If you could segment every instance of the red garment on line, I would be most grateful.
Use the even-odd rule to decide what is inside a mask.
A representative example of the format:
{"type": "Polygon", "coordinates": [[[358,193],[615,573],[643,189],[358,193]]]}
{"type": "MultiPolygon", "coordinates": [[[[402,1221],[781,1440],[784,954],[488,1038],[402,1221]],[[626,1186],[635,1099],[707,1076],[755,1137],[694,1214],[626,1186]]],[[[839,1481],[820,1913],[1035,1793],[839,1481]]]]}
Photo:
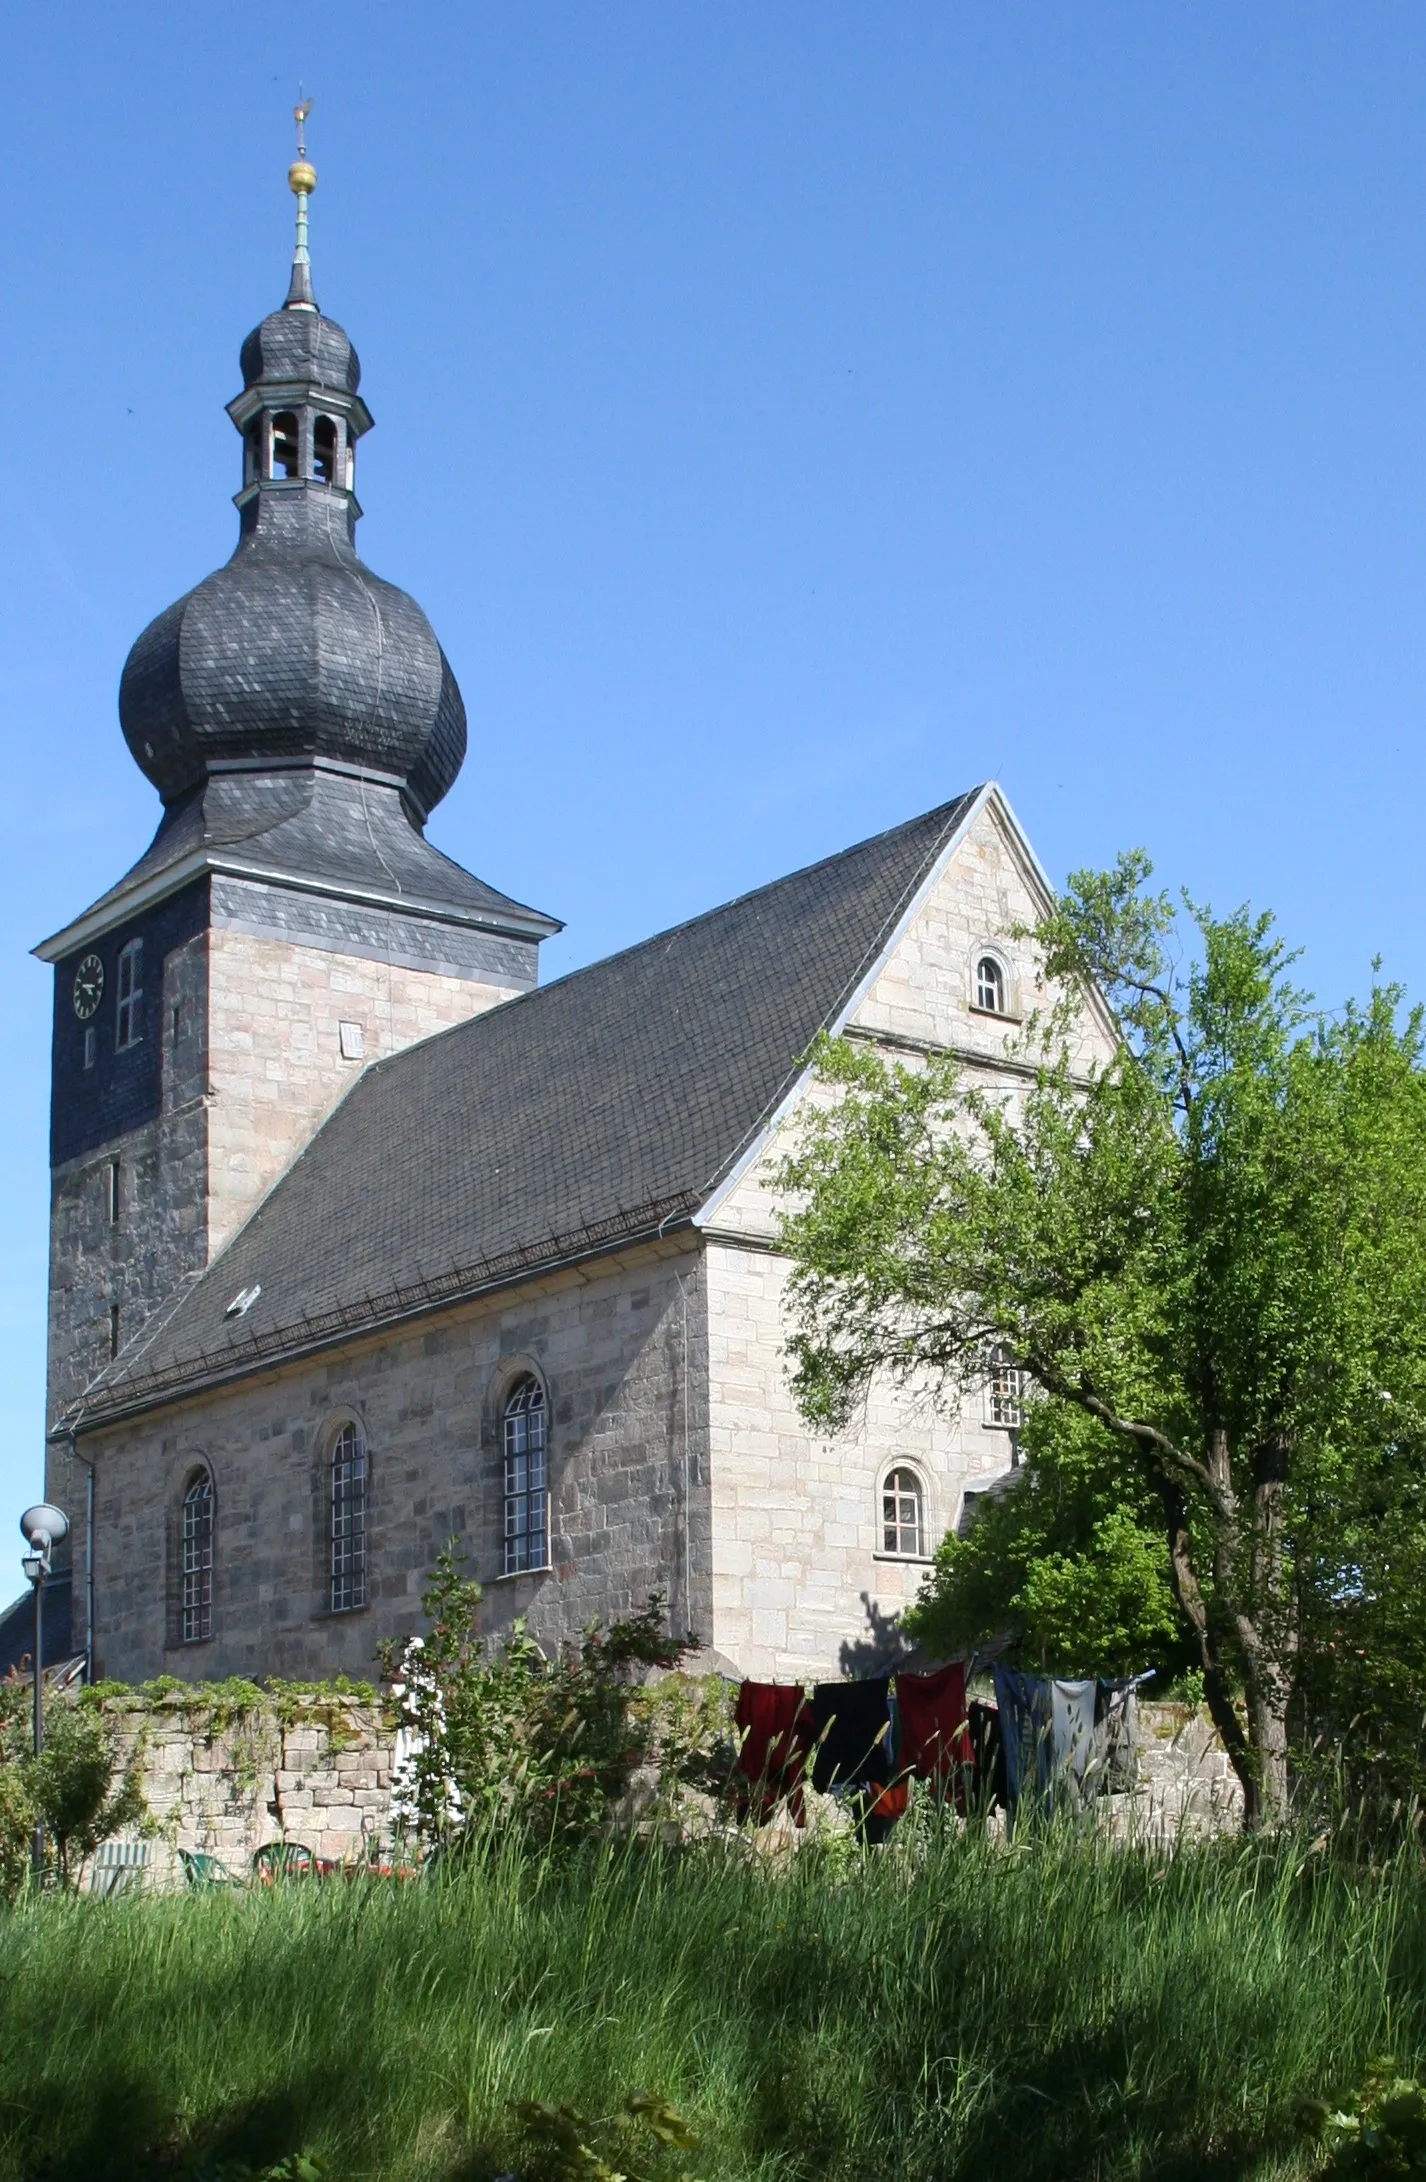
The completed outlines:
{"type": "Polygon", "coordinates": [[[933,1778],[972,1763],[972,1750],[967,1727],[968,1711],[964,1665],[956,1662],[931,1674],[897,1673],[896,1694],[900,1728],[900,1763],[923,1777],[933,1778]]]}
{"type": "Polygon", "coordinates": [[[802,1824],[801,1780],[809,1743],[810,1713],[802,1687],[744,1682],[740,1687],[735,1710],[735,1723],[741,1738],[737,1763],[740,1771],[751,1784],[755,1793],[750,1800],[761,1818],[768,1818],[780,1796],[787,1796],[795,1823],[802,1824]]]}

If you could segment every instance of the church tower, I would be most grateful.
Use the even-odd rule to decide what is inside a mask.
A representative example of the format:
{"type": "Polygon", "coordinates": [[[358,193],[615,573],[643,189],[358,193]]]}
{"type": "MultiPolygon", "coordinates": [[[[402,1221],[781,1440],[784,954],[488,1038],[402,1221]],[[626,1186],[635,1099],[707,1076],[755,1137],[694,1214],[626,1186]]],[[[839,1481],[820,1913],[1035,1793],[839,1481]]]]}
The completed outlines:
{"type": "MultiPolygon", "coordinates": [[[[242,1224],[364,1066],[535,984],[539,943],[558,923],[494,891],[432,847],[423,828],[458,774],[466,749],[465,709],[452,671],[420,606],[367,568],[355,550],[357,445],[371,425],[353,343],[313,298],[307,211],[316,176],[299,135],[299,156],[288,176],[298,207],[289,296],[242,343],[242,390],[227,406],[242,445],[238,543],[230,561],[153,620],[134,645],[122,674],[119,717],[131,754],[164,803],[152,844],[120,882],[35,952],[55,968],[52,1091],[48,1418],[75,1402],[108,1361],[137,1342],[242,1224]]],[[[51,1448],[49,1491],[76,1513],[84,1495],[63,1448],[51,1448]]]]}

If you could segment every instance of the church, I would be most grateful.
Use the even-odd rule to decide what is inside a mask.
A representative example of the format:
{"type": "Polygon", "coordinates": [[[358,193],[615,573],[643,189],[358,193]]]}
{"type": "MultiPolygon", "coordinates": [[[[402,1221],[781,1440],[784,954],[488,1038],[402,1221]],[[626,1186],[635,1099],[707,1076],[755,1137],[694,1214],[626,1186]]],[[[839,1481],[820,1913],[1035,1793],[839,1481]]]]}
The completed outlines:
{"type": "MultiPolygon", "coordinates": [[[[907,1061],[944,1049],[1012,1096],[1028,1072],[1015,1040],[1039,993],[1032,951],[1011,935],[1049,903],[1050,887],[998,786],[977,786],[909,822],[555,982],[540,984],[539,949],[559,921],[462,869],[426,838],[431,813],[457,782],[466,748],[465,706],[421,607],[359,558],[358,444],[372,424],[352,341],[315,303],[307,236],[314,171],[303,155],[291,169],[298,232],[288,297],[242,343],[242,389],[227,405],[241,448],[233,558],[156,618],[132,646],[119,687],[122,733],[163,805],[154,840],[118,883],[35,951],[55,969],[46,1493],[71,1514],[72,1647],[99,1677],[369,1676],[380,1640],[411,1634],[436,1553],[458,1540],[492,1634],[519,1617],[548,1645],[663,1593],[672,1625],[731,1672],[786,1679],[848,1673],[884,1659],[939,1539],[1014,1464],[1021,1389],[1009,1361],[989,1356],[983,1395],[949,1416],[887,1390],[836,1440],[808,1434],[787,1389],[775,1172],[810,1081],[806,1053],[825,1028],[907,1061]]],[[[1092,994],[1082,1011],[1085,1051],[1108,1053],[1113,1027],[1092,994]]]]}

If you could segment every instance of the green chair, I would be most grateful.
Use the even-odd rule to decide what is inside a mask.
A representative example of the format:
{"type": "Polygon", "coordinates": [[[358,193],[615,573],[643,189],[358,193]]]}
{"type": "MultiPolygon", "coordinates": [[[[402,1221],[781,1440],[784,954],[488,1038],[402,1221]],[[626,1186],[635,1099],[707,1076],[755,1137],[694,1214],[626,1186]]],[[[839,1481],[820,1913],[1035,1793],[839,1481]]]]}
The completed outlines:
{"type": "Polygon", "coordinates": [[[217,1858],[204,1852],[192,1852],[180,1849],[178,1852],[188,1887],[195,1890],[230,1887],[240,1887],[243,1883],[217,1858]]]}
{"type": "Polygon", "coordinates": [[[143,1840],[112,1840],[101,1843],[95,1851],[89,1870],[88,1887],[91,1895],[111,1899],[126,1894],[139,1892],[143,1889],[148,1859],[148,1842],[143,1840]]]}
{"type": "Polygon", "coordinates": [[[269,1886],[288,1879],[311,1878],[317,1875],[317,1863],[311,1851],[302,1844],[294,1842],[274,1841],[265,1844],[255,1852],[252,1860],[254,1875],[260,1882],[269,1886]]]}

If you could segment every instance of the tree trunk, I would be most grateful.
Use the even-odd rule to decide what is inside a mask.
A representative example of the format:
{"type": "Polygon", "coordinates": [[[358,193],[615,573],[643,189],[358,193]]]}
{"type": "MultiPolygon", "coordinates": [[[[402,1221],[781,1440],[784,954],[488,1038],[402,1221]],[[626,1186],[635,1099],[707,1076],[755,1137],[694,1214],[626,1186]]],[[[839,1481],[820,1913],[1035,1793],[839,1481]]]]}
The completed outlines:
{"type": "Polygon", "coordinates": [[[1233,1701],[1232,1685],[1193,1565],[1183,1490],[1174,1481],[1160,1477],[1158,1483],[1167,1526],[1172,1586],[1179,1605],[1195,1634],[1204,1678],[1205,1697],[1211,1718],[1244,1792],[1244,1828],[1256,1829],[1263,1821],[1259,1768],[1233,1701]]]}

